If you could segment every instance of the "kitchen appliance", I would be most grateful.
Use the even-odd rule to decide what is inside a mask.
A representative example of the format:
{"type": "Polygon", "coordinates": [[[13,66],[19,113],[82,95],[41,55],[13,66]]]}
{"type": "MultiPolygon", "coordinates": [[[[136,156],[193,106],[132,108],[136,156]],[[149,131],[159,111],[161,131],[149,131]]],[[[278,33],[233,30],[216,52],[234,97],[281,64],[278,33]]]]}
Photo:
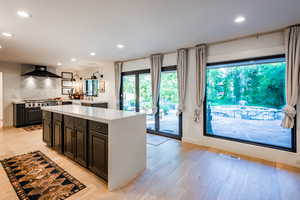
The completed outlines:
{"type": "Polygon", "coordinates": [[[26,72],[28,73],[23,74],[23,76],[32,76],[45,77],[56,78],[60,78],[62,77],[58,75],[51,72],[47,71],[47,67],[46,66],[42,66],[36,65],[35,68],[36,69],[30,72],[26,72]]]}
{"type": "Polygon", "coordinates": [[[62,102],[55,100],[43,99],[45,100],[24,100],[25,104],[25,108],[35,108],[45,106],[51,106],[58,105],[62,102]]]}
{"type": "Polygon", "coordinates": [[[41,124],[42,122],[42,112],[41,107],[44,106],[51,106],[58,105],[62,104],[62,101],[60,101],[53,99],[35,99],[37,100],[29,99],[31,100],[26,99],[28,100],[23,100],[23,102],[16,103],[15,102],[13,107],[14,111],[14,126],[16,127],[20,127],[32,125],[41,124]]]}

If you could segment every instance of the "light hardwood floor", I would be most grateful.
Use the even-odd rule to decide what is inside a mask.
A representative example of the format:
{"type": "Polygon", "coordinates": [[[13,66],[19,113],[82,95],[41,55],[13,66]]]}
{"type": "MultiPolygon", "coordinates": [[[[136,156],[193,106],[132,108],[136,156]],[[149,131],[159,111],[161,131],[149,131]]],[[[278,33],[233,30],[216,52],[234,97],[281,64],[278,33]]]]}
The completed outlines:
{"type": "MultiPolygon", "coordinates": [[[[67,199],[74,200],[90,200],[97,199],[113,200],[117,199],[136,200],[168,200],[194,200],[258,200],[262,199],[275,200],[300,200],[300,173],[293,172],[275,168],[271,166],[245,160],[233,158],[227,155],[207,151],[197,146],[189,144],[182,144],[178,141],[174,140],[170,140],[158,146],[147,145],[147,168],[142,175],[127,186],[117,191],[112,192],[108,192],[105,184],[97,177],[87,170],[63,156],[46,147],[42,141],[42,134],[40,130],[32,132],[27,132],[22,129],[9,128],[0,130],[0,160],[14,155],[26,153],[31,151],[40,150],[48,156],[59,165],[87,186],[87,188],[67,199]]],[[[0,170],[0,199],[9,200],[18,199],[1,165],[0,170]]]]}

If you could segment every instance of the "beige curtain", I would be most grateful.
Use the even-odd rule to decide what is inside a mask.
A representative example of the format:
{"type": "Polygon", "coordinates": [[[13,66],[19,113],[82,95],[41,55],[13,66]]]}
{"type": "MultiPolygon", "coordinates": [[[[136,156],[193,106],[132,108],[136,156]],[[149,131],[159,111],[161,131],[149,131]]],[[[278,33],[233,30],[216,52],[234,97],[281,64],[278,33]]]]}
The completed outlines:
{"type": "Polygon", "coordinates": [[[205,98],[205,94],[206,74],[206,65],[207,53],[206,55],[207,45],[205,44],[200,44],[202,45],[197,45],[195,51],[196,49],[196,108],[194,112],[194,120],[195,122],[199,122],[200,118],[200,110],[203,104],[205,98]]]}
{"type": "Polygon", "coordinates": [[[123,63],[121,62],[115,62],[114,66],[115,78],[115,87],[116,103],[116,109],[119,110],[120,108],[120,99],[121,83],[121,76],[123,65],[123,63]]]}
{"type": "Polygon", "coordinates": [[[185,107],[186,88],[187,77],[188,69],[188,49],[178,49],[177,52],[177,68],[178,86],[179,103],[178,108],[178,114],[182,113],[185,107]]]}
{"type": "Polygon", "coordinates": [[[152,94],[152,113],[155,114],[158,112],[158,107],[157,107],[159,99],[160,83],[161,74],[161,70],[163,63],[163,55],[161,54],[150,55],[151,67],[150,71],[151,73],[152,94]]]}
{"type": "Polygon", "coordinates": [[[284,114],[284,118],[281,124],[282,127],[287,128],[293,128],[294,126],[295,117],[296,113],[295,105],[297,104],[299,92],[299,84],[300,78],[299,80],[300,60],[300,25],[294,25],[296,26],[289,27],[286,32],[287,33],[286,42],[286,57],[287,61],[286,70],[286,101],[287,105],[283,108],[284,114]]]}

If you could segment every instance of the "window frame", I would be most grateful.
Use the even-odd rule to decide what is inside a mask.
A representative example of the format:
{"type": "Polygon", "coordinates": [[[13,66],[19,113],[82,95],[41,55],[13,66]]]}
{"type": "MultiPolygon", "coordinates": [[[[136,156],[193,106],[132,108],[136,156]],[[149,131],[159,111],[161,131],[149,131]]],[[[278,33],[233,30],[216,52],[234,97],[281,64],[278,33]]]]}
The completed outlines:
{"type": "MultiPolygon", "coordinates": [[[[291,133],[291,148],[283,147],[275,145],[258,142],[250,141],[241,139],[215,135],[209,134],[206,131],[206,102],[207,94],[206,96],[207,90],[207,71],[206,73],[205,93],[205,97],[203,105],[203,135],[208,137],[238,142],[240,143],[249,144],[257,146],[271,148],[290,152],[297,153],[297,120],[295,120],[294,128],[292,128],[291,133]]],[[[217,65],[232,64],[242,62],[246,62],[253,61],[270,59],[279,58],[285,58],[285,54],[278,54],[280,55],[267,56],[250,58],[246,59],[243,59],[228,61],[221,62],[207,63],[207,68],[210,66],[217,65]]],[[[295,119],[297,119],[297,115],[296,113],[295,119]]]]}
{"type": "MultiPolygon", "coordinates": [[[[141,70],[138,70],[122,72],[121,75],[121,80],[120,97],[119,102],[120,100],[120,110],[123,110],[123,77],[127,75],[135,75],[135,80],[136,100],[136,112],[139,112],[139,106],[140,108],[139,101],[139,75],[141,74],[145,74],[149,73],[150,75],[150,69],[145,69],[141,70]]],[[[169,137],[175,139],[181,140],[182,138],[182,119],[183,115],[182,113],[178,116],[179,124],[178,131],[179,131],[178,135],[176,135],[165,132],[159,130],[159,123],[160,125],[159,118],[159,113],[156,113],[155,116],[155,130],[149,129],[147,127],[147,133],[164,136],[169,137]]],[[[174,65],[170,66],[166,66],[162,67],[161,72],[170,71],[176,71],[177,69],[177,65],[174,65]]],[[[158,104],[158,110],[159,108],[159,102],[158,104]]]]}

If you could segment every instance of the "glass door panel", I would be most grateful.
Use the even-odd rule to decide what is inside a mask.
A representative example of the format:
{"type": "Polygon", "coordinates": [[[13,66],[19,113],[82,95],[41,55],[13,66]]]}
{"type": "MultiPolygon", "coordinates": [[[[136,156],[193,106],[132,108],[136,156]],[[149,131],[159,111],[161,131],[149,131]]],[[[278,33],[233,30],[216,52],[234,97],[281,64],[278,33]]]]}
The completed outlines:
{"type": "Polygon", "coordinates": [[[153,114],[152,116],[152,98],[151,81],[151,77],[149,73],[145,74],[139,74],[139,111],[147,114],[147,128],[153,130],[155,129],[155,118],[153,114]]]}
{"type": "Polygon", "coordinates": [[[122,84],[123,88],[122,87],[123,91],[122,97],[123,99],[122,105],[123,103],[123,110],[130,111],[136,111],[136,81],[135,75],[125,75],[127,76],[123,76],[123,80],[122,84]]]}
{"type": "Polygon", "coordinates": [[[160,98],[159,105],[159,131],[165,133],[175,135],[179,135],[179,117],[176,115],[178,106],[178,87],[177,72],[175,71],[165,71],[161,73],[160,98]]]}

